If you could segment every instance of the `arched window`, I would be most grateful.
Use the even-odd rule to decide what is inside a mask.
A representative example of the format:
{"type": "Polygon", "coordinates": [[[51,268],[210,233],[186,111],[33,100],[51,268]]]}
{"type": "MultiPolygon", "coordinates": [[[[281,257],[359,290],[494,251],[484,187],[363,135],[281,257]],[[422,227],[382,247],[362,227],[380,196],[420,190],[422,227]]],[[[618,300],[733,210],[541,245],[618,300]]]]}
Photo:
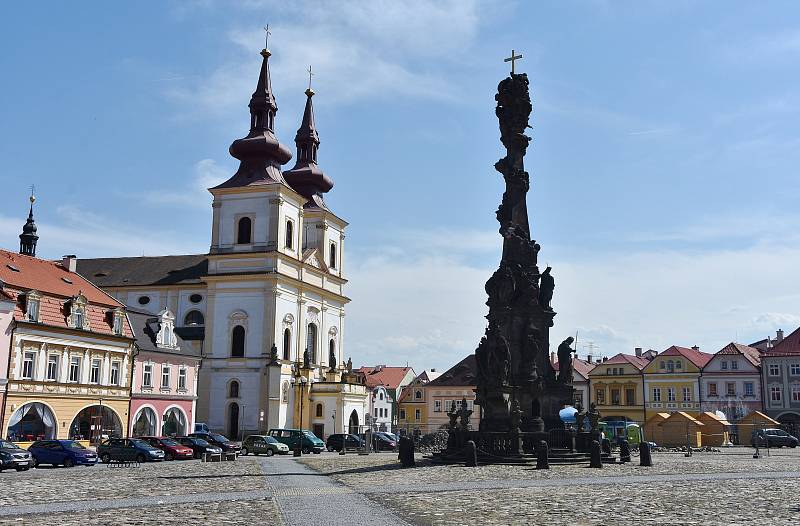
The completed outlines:
{"type": "Polygon", "coordinates": [[[239,398],[239,391],[240,385],[238,381],[234,380],[230,382],[229,387],[229,398],[239,398]]]}
{"type": "Polygon", "coordinates": [[[323,404],[319,403],[316,405],[315,416],[318,418],[322,418],[323,416],[323,404]]]}
{"type": "Polygon", "coordinates": [[[196,310],[192,310],[185,315],[184,322],[184,326],[204,326],[204,316],[200,311],[196,310]]]}
{"type": "Polygon", "coordinates": [[[421,390],[417,390],[414,397],[415,399],[420,400],[422,399],[422,392],[421,390]]]}
{"type": "Polygon", "coordinates": [[[251,244],[252,220],[248,217],[243,217],[239,219],[237,233],[237,244],[251,244]]]}
{"type": "Polygon", "coordinates": [[[379,398],[382,402],[384,399],[384,395],[382,391],[380,392],[379,393],[379,398]]]}
{"type": "Polygon", "coordinates": [[[285,244],[285,248],[292,249],[293,247],[293,223],[290,219],[286,221],[285,244]]]}
{"type": "Polygon", "coordinates": [[[236,325],[232,331],[231,346],[231,357],[244,357],[245,345],[245,329],[240,325],[236,325]]]}
{"type": "Polygon", "coordinates": [[[309,359],[311,363],[317,363],[316,355],[317,339],[317,326],[313,323],[309,323],[307,327],[307,345],[306,345],[309,355],[309,359]]]}
{"type": "Polygon", "coordinates": [[[290,360],[291,352],[291,331],[289,328],[285,328],[283,334],[283,360],[290,360]]]}
{"type": "Polygon", "coordinates": [[[329,349],[328,366],[331,368],[335,368],[337,364],[336,351],[336,346],[335,341],[332,337],[329,341],[329,349]]]}
{"type": "Polygon", "coordinates": [[[331,243],[329,249],[329,256],[330,268],[335,269],[336,267],[337,260],[336,255],[336,245],[335,243],[331,243]]]}

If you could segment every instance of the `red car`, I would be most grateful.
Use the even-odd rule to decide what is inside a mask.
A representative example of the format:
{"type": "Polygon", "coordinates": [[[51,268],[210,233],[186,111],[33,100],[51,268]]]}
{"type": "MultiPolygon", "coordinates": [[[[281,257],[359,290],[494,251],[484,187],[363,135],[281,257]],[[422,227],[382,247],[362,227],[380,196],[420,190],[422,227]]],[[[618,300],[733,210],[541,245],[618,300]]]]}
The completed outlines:
{"type": "Polygon", "coordinates": [[[185,446],[173,439],[168,437],[139,437],[140,439],[145,441],[154,447],[163,450],[165,454],[164,460],[170,461],[176,459],[191,459],[195,456],[192,448],[185,446]]]}

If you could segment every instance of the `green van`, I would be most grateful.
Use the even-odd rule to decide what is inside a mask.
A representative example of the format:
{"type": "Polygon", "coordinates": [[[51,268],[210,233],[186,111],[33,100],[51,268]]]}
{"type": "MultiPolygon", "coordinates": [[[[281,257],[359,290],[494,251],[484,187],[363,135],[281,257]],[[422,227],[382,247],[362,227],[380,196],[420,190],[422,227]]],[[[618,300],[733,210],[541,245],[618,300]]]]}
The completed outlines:
{"type": "Polygon", "coordinates": [[[323,441],[314,435],[311,431],[296,429],[270,429],[267,435],[274,438],[280,442],[287,445],[290,450],[294,450],[294,445],[301,441],[302,452],[306,454],[310,453],[319,454],[325,449],[325,445],[323,441]]]}

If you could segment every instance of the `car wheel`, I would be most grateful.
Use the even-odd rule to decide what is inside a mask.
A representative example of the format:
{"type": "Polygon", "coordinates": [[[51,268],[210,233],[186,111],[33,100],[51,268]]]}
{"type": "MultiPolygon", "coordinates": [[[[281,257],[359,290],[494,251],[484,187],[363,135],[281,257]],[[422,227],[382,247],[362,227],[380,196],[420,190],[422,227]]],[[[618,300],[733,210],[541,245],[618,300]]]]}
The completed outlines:
{"type": "Polygon", "coordinates": [[[74,462],[71,458],[67,458],[63,460],[63,465],[65,468],[69,468],[74,466],[74,462]]]}
{"type": "Polygon", "coordinates": [[[313,454],[320,454],[321,452],[321,450],[313,450],[313,454]]]}
{"type": "Polygon", "coordinates": [[[30,468],[28,467],[19,467],[15,468],[17,472],[27,471],[30,468]]]}
{"type": "Polygon", "coordinates": [[[308,454],[310,453],[310,449],[307,447],[303,447],[302,449],[302,453],[304,454],[308,454]]]}
{"type": "Polygon", "coordinates": [[[146,457],[142,454],[138,454],[136,457],[136,461],[139,463],[145,463],[146,461],[146,457]]]}
{"type": "Polygon", "coordinates": [[[38,468],[39,467],[39,463],[37,459],[34,456],[33,462],[33,466],[34,468],[38,468]]]}
{"type": "Polygon", "coordinates": [[[268,449],[266,452],[266,454],[269,458],[270,457],[274,455],[274,451],[272,449],[268,449]]]}
{"type": "Polygon", "coordinates": [[[101,462],[107,464],[111,461],[111,457],[110,456],[108,453],[105,453],[101,455],[101,462]]]}
{"type": "Polygon", "coordinates": [[[174,460],[174,456],[170,453],[166,453],[165,455],[165,459],[166,461],[170,461],[174,460]]]}
{"type": "Polygon", "coordinates": [[[241,455],[246,456],[247,456],[249,452],[247,448],[245,447],[244,446],[241,450],[241,455]]]}

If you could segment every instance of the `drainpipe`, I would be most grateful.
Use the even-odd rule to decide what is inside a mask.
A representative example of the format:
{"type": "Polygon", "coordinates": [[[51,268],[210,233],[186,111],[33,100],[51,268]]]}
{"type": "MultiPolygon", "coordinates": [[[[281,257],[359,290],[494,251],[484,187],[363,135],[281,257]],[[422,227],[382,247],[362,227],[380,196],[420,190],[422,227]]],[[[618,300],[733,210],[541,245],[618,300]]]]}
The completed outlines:
{"type": "MultiPolygon", "coordinates": [[[[15,321],[12,316],[10,340],[9,343],[9,348],[8,361],[6,371],[6,376],[10,376],[11,366],[11,359],[13,347],[14,338],[14,334],[16,329],[16,320],[15,321]]],[[[0,432],[4,431],[2,428],[4,422],[5,416],[5,408],[8,402],[7,398],[8,394],[8,383],[6,383],[5,394],[3,401],[2,407],[0,409],[0,432]]]]}
{"type": "Polygon", "coordinates": [[[130,438],[131,424],[131,420],[134,416],[131,414],[132,404],[132,400],[134,381],[135,363],[135,359],[139,354],[140,350],[137,344],[134,343],[134,351],[131,356],[131,362],[129,374],[130,389],[129,393],[128,416],[128,422],[126,427],[125,436],[126,438],[130,438]]]}

